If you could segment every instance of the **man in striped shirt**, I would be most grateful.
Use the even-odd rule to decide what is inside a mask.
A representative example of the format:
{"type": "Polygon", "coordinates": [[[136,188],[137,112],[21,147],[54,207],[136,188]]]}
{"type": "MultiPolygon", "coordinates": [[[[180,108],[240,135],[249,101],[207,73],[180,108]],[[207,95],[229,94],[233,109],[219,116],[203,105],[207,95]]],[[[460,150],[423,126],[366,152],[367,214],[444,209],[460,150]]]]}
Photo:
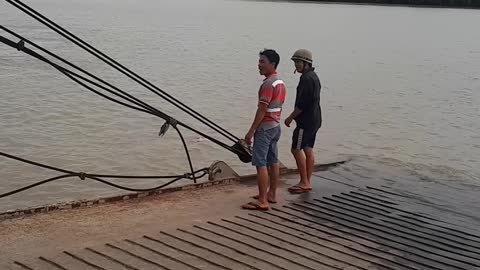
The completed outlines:
{"type": "Polygon", "coordinates": [[[245,140],[249,146],[254,138],[252,153],[252,164],[257,168],[257,181],[259,192],[258,196],[253,196],[258,201],[251,202],[242,206],[242,208],[252,210],[269,210],[269,203],[276,203],[276,191],[279,174],[278,149],[277,144],[281,134],[280,119],[283,104],[285,99],[286,91],[284,82],[277,77],[276,69],[280,60],[278,53],[271,49],[267,49],[259,53],[259,64],[258,62],[259,73],[265,77],[258,93],[258,105],[255,118],[249,130],[245,136],[245,140]]]}

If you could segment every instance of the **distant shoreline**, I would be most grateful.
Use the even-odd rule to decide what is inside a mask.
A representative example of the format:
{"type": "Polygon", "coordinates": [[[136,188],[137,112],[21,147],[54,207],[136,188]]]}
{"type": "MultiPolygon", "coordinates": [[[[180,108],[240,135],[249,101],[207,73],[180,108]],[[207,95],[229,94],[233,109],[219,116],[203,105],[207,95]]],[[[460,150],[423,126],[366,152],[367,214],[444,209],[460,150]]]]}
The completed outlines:
{"type": "MultiPolygon", "coordinates": [[[[446,8],[461,8],[476,9],[480,9],[480,0],[279,0],[285,2],[289,2],[293,3],[297,2],[310,3],[317,3],[340,4],[347,4],[370,5],[376,5],[399,6],[415,7],[446,8]]],[[[277,2],[279,1],[273,0],[259,0],[262,1],[277,2]]]]}

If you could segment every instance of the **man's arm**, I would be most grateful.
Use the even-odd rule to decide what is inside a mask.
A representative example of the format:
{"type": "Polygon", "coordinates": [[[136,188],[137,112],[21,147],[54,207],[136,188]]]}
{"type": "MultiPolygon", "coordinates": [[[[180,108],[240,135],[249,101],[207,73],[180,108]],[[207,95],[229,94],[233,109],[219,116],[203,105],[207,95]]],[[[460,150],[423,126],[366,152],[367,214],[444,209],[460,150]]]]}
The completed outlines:
{"type": "Polygon", "coordinates": [[[309,88],[306,81],[302,79],[299,83],[299,89],[296,91],[300,91],[300,94],[297,99],[295,103],[295,108],[293,112],[287,117],[285,121],[285,125],[290,128],[290,125],[293,120],[294,119],[301,114],[304,109],[308,106],[311,101],[308,99],[311,99],[311,95],[309,92],[309,88]]]}
{"type": "Polygon", "coordinates": [[[245,137],[245,142],[246,140],[247,144],[251,144],[252,143],[253,133],[254,135],[256,129],[258,128],[262,121],[264,117],[267,110],[267,104],[263,102],[260,102],[258,105],[254,120],[250,128],[245,137]]]}
{"type": "Polygon", "coordinates": [[[255,131],[260,125],[267,111],[268,106],[272,99],[273,95],[273,90],[274,90],[272,85],[262,85],[259,92],[259,100],[257,109],[254,120],[249,130],[245,136],[245,140],[247,144],[251,144],[255,131]]]}
{"type": "Polygon", "coordinates": [[[285,119],[285,125],[288,127],[290,127],[290,125],[293,120],[294,119],[302,113],[302,110],[300,108],[296,107],[295,107],[294,111],[285,119]]]}

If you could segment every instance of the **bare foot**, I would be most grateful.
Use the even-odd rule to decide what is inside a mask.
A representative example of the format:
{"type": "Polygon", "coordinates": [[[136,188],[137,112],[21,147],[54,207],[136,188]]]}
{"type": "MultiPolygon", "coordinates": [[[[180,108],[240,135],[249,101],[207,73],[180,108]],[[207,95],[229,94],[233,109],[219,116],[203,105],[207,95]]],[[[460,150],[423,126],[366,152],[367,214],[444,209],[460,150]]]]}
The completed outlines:
{"type": "Polygon", "coordinates": [[[310,186],[304,186],[300,184],[299,184],[292,186],[288,188],[288,191],[295,194],[302,193],[310,192],[312,189],[312,187],[310,186]]]}
{"type": "Polygon", "coordinates": [[[269,208],[268,204],[264,205],[261,204],[257,201],[253,201],[255,202],[250,202],[241,206],[243,209],[250,210],[254,210],[265,211],[269,210],[269,208]]]}
{"type": "MultiPolygon", "coordinates": [[[[268,192],[267,197],[268,202],[273,204],[277,203],[277,202],[276,198],[270,195],[270,192],[269,194],[268,192]]],[[[257,199],[257,200],[259,199],[259,195],[252,196],[253,199],[257,199]]]]}

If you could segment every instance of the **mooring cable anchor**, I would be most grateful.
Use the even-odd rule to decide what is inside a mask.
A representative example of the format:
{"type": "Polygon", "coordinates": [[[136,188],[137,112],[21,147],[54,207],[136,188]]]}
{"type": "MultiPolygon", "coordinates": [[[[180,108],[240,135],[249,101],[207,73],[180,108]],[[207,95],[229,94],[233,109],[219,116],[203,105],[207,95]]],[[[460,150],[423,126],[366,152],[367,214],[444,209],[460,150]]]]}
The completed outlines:
{"type": "Polygon", "coordinates": [[[208,171],[209,181],[219,180],[230,179],[236,179],[240,178],[240,175],[226,163],[223,161],[215,161],[209,166],[208,171]]]}
{"type": "Polygon", "coordinates": [[[23,51],[24,47],[25,49],[25,44],[24,40],[20,40],[16,45],[17,50],[19,51],[23,51]]]}
{"type": "Polygon", "coordinates": [[[175,119],[171,117],[166,120],[166,121],[161,127],[158,135],[161,137],[163,137],[165,135],[169,128],[171,126],[175,128],[176,128],[177,124],[178,124],[178,120],[175,119]]]}

